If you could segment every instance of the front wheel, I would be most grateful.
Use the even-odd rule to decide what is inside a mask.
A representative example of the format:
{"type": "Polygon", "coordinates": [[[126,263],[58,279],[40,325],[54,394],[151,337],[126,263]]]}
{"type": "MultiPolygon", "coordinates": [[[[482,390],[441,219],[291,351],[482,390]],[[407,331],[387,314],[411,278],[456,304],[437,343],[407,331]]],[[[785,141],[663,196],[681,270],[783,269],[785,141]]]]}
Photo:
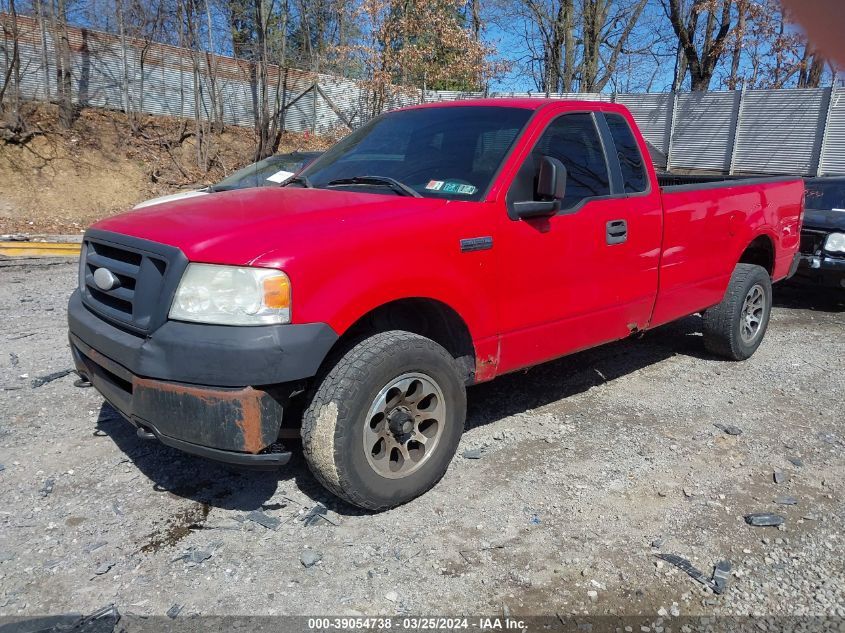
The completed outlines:
{"type": "Polygon", "coordinates": [[[772,288],[770,276],[766,270],[760,266],[742,263],[737,265],[733,273],[727,290],[721,303],[703,312],[704,341],[706,349],[712,353],[734,360],[745,360],[753,354],[761,343],[769,322],[772,302],[772,288]]]}
{"type": "Polygon", "coordinates": [[[455,452],[464,428],[466,409],[465,387],[455,360],[444,348],[428,338],[402,331],[389,331],[366,338],[346,352],[321,379],[303,416],[302,435],[304,456],[313,474],[332,493],[357,506],[373,510],[381,510],[402,504],[426,492],[443,476],[455,452]]]}

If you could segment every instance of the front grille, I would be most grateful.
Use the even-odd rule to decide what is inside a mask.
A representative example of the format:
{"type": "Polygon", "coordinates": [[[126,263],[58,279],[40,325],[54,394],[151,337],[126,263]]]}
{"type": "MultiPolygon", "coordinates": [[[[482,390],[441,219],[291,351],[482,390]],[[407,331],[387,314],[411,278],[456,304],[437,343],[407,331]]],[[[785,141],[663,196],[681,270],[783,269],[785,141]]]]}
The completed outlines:
{"type": "Polygon", "coordinates": [[[102,317],[137,333],[150,333],[164,322],[177,285],[187,263],[183,254],[176,248],[132,237],[96,230],[91,230],[84,236],[80,269],[80,285],[83,302],[87,307],[102,317]],[[94,275],[98,268],[104,268],[112,273],[118,280],[116,287],[106,290],[97,286],[94,275]]]}

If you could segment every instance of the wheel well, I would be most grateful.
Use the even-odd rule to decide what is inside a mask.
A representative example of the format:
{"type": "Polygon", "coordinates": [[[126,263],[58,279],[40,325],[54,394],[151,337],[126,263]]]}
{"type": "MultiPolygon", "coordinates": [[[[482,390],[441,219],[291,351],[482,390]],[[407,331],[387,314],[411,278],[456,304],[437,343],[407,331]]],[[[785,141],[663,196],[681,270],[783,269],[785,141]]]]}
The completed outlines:
{"type": "Polygon", "coordinates": [[[464,372],[467,385],[472,383],[475,371],[475,350],[468,327],[459,314],[446,304],[436,300],[425,298],[406,298],[382,305],[361,317],[339,338],[333,349],[347,349],[363,338],[379,332],[394,330],[403,330],[424,336],[436,342],[449,352],[459,363],[464,372]]]}
{"type": "Polygon", "coordinates": [[[752,241],[742,254],[738,263],[754,264],[763,267],[771,276],[774,271],[774,247],[770,238],[765,235],[761,235],[752,241]]]}

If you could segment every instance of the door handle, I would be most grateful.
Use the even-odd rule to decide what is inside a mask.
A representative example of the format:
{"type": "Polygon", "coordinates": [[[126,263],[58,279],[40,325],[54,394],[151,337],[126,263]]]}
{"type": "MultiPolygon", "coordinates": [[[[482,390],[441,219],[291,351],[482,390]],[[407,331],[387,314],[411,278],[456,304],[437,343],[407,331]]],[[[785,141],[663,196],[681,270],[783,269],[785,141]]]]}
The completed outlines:
{"type": "Polygon", "coordinates": [[[626,220],[615,220],[606,222],[606,244],[611,245],[620,244],[626,242],[627,238],[627,224],[626,220]]]}

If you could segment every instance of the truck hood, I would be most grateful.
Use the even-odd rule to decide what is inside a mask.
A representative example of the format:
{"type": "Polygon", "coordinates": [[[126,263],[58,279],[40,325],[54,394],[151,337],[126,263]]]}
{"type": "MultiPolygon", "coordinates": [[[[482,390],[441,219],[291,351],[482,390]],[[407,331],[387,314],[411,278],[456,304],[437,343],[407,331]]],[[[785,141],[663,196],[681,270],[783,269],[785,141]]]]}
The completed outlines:
{"type": "Polygon", "coordinates": [[[92,228],[119,233],[179,248],[191,262],[245,265],[253,262],[263,254],[276,250],[293,257],[298,249],[313,249],[342,235],[344,240],[355,240],[357,232],[372,231],[375,225],[381,230],[409,215],[425,215],[445,205],[447,201],[428,198],[416,198],[335,190],[263,187],[225,192],[166,203],[108,218],[96,223],[92,228]]]}
{"type": "Polygon", "coordinates": [[[845,231],[845,210],[837,209],[823,210],[805,209],[804,224],[806,228],[823,230],[838,231],[845,231]]]}

